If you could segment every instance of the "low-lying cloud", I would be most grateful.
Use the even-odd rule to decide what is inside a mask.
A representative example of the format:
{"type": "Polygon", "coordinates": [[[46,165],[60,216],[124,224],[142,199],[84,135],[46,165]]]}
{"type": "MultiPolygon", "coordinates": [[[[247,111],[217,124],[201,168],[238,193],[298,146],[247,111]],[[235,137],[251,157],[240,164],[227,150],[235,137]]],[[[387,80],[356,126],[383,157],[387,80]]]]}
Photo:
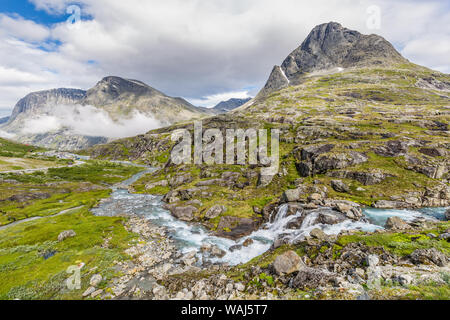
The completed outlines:
{"type": "Polygon", "coordinates": [[[105,111],[92,106],[70,105],[60,105],[55,108],[51,115],[41,115],[36,118],[27,120],[22,131],[23,134],[42,134],[48,132],[55,132],[63,129],[67,129],[72,133],[89,136],[100,136],[114,139],[133,136],[145,133],[151,130],[162,126],[160,122],[148,115],[135,111],[127,118],[116,121],[105,111]]]}

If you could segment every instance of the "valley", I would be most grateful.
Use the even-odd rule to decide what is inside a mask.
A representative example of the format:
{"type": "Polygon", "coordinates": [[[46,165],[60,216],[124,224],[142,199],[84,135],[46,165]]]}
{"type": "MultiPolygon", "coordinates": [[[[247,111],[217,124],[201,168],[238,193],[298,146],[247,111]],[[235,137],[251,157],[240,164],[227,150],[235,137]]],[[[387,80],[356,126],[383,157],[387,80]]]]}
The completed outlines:
{"type": "MultiPolygon", "coordinates": [[[[23,139],[40,147],[28,146],[0,138],[0,299],[164,299],[191,300],[278,299],[282,300],[349,299],[449,299],[450,295],[450,141],[450,76],[412,63],[401,56],[389,42],[376,35],[366,36],[333,22],[315,27],[302,44],[273,70],[265,86],[255,98],[238,103],[222,114],[201,112],[182,101],[165,96],[139,81],[107,77],[88,92],[79,92],[86,103],[98,106],[114,117],[137,110],[144,112],[148,106],[178,118],[138,136],[98,141],[91,144],[51,144],[51,148],[72,150],[62,154],[48,150],[49,145],[23,139]],[[264,164],[175,164],[171,155],[176,142],[170,138],[176,129],[186,129],[193,137],[195,120],[201,120],[203,130],[218,129],[224,137],[227,129],[277,129],[280,133],[280,167],[278,173],[269,176],[261,174],[264,164]],[[72,290],[67,287],[70,266],[78,267],[80,286],[72,290]],[[175,100],[182,113],[161,107],[175,100]]],[[[11,126],[33,106],[22,101],[5,126],[11,126]]],[[[52,137],[59,140],[60,132],[52,137]]]]}

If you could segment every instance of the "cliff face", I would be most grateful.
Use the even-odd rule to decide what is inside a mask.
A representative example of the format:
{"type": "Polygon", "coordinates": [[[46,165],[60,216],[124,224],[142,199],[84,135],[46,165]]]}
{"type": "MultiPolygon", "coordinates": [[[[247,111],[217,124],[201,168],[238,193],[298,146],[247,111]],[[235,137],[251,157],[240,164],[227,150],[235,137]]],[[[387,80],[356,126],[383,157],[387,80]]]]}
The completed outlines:
{"type": "Polygon", "coordinates": [[[345,28],[338,23],[332,22],[316,26],[300,46],[291,53],[283,62],[280,66],[275,66],[264,88],[260,93],[260,97],[280,89],[290,84],[296,84],[305,74],[317,71],[340,71],[341,69],[353,67],[361,67],[373,65],[389,65],[394,63],[407,62],[395,49],[390,43],[380,36],[376,35],[364,35],[356,31],[345,28]]]}

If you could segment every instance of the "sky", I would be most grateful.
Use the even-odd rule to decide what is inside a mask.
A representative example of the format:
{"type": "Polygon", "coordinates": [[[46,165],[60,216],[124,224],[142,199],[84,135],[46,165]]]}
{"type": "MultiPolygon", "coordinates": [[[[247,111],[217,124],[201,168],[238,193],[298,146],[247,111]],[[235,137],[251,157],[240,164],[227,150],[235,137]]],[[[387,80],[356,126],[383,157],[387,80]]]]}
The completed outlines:
{"type": "Polygon", "coordinates": [[[77,1],[59,0],[0,0],[0,116],[9,115],[16,102],[29,92],[64,87],[88,89],[92,87],[103,77],[111,75],[140,80],[169,95],[182,97],[196,105],[210,107],[223,100],[254,96],[265,83],[274,65],[280,65],[286,56],[299,46],[314,26],[331,21],[339,22],[345,27],[357,30],[365,34],[376,33],[386,38],[410,61],[444,72],[450,73],[450,1],[386,0],[175,0],[81,0],[77,1]]]}

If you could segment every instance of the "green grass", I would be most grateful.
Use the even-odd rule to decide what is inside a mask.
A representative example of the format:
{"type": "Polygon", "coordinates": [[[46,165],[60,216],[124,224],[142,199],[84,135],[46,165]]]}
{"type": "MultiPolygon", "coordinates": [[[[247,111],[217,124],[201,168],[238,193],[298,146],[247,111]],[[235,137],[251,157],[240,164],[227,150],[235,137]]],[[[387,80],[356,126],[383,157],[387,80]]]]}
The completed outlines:
{"type": "Polygon", "coordinates": [[[128,242],[134,238],[133,234],[128,233],[123,226],[124,218],[96,217],[89,213],[86,207],[75,212],[52,218],[46,218],[26,223],[0,231],[0,299],[63,299],[81,298],[81,293],[87,288],[90,275],[94,273],[101,273],[106,280],[114,276],[114,261],[127,259],[123,252],[128,242]],[[87,265],[81,270],[82,282],[82,289],[73,291],[67,289],[65,281],[69,276],[66,272],[67,268],[82,262],[87,265]],[[72,229],[77,235],[62,242],[57,242],[57,236],[61,231],[72,229]],[[51,251],[56,252],[52,257],[44,260],[43,253],[51,251]],[[111,238],[107,248],[101,247],[106,238],[111,238]],[[95,272],[90,270],[96,266],[95,272]]]}

